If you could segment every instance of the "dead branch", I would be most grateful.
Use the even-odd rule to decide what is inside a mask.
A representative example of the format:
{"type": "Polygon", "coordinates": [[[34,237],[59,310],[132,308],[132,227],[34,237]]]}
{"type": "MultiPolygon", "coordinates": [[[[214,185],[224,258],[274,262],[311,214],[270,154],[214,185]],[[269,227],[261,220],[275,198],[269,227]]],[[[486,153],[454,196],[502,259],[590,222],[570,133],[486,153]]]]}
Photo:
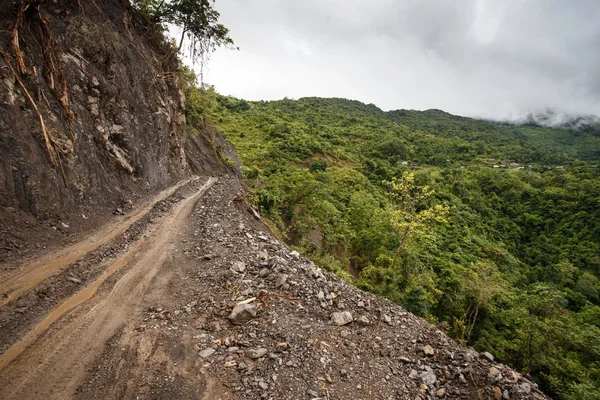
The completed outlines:
{"type": "Polygon", "coordinates": [[[280,298],[290,300],[299,300],[299,299],[292,296],[279,294],[261,292],[261,293],[258,297],[258,298],[263,304],[263,305],[267,306],[265,299],[271,297],[280,298]]]}

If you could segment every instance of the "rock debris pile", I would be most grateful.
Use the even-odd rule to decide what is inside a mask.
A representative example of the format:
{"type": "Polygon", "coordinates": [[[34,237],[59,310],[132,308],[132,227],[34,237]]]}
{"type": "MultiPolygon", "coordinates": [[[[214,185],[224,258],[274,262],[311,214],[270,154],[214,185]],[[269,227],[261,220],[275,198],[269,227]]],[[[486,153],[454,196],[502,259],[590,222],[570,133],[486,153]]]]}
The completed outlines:
{"type": "MultiPolygon", "coordinates": [[[[546,399],[535,384],[510,368],[495,362],[491,354],[477,352],[455,342],[437,328],[387,300],[364,292],[319,268],[272,236],[261,222],[254,219],[245,206],[230,200],[242,190],[235,179],[221,179],[197,205],[189,223],[188,235],[181,239],[181,250],[173,256],[174,277],[168,286],[172,294],[159,300],[142,314],[136,328],[139,335],[159,338],[162,347],[178,347],[179,357],[184,359],[204,377],[204,398],[241,399],[546,399]]],[[[159,392],[165,381],[174,380],[174,368],[165,367],[165,363],[183,363],[170,360],[157,367],[165,376],[148,385],[147,394],[159,392]]]]}

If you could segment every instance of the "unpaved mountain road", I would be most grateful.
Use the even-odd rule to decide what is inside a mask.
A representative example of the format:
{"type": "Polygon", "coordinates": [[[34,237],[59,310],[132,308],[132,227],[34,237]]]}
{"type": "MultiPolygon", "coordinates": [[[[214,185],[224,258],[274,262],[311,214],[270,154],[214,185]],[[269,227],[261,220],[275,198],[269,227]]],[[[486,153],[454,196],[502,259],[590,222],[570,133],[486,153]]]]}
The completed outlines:
{"type": "MultiPolygon", "coordinates": [[[[200,197],[216,182],[216,178],[209,178],[196,192],[180,201],[174,208],[152,231],[151,235],[132,244],[128,251],[114,259],[94,282],[60,304],[21,339],[0,356],[0,399],[68,398],[72,396],[88,364],[107,342],[126,322],[132,312],[136,311],[140,300],[172,251],[176,251],[174,239],[179,233],[200,197]],[[102,284],[125,266],[128,270],[116,281],[111,289],[97,293],[102,284]]],[[[83,241],[53,255],[44,257],[16,271],[11,271],[12,275],[1,287],[2,292],[12,295],[4,298],[4,304],[30,290],[53,273],[67,266],[96,248],[109,242],[126,231],[131,225],[142,217],[158,202],[165,199],[182,187],[198,179],[192,178],[165,190],[153,199],[125,218],[113,222],[83,241]]]]}
{"type": "Polygon", "coordinates": [[[0,308],[26,293],[46,279],[92,251],[121,235],[132,225],[146,215],[154,205],[170,196],[183,186],[198,179],[198,176],[181,181],[177,184],[162,191],[133,211],[121,217],[117,217],[112,221],[82,241],[76,243],[65,248],[21,265],[16,268],[0,270],[0,308]]]}
{"type": "Polygon", "coordinates": [[[288,400],[411,399],[547,399],[534,384],[506,366],[490,361],[492,357],[461,346],[432,325],[387,300],[364,292],[319,268],[277,240],[240,199],[243,189],[237,178],[204,178],[185,184],[117,238],[73,263],[0,309],[0,348],[5,350],[0,357],[0,399],[103,399],[200,399],[209,400],[254,399],[288,400]],[[245,302],[246,312],[233,317],[232,309],[238,302],[245,302]],[[76,276],[80,283],[69,280],[76,276]]]}

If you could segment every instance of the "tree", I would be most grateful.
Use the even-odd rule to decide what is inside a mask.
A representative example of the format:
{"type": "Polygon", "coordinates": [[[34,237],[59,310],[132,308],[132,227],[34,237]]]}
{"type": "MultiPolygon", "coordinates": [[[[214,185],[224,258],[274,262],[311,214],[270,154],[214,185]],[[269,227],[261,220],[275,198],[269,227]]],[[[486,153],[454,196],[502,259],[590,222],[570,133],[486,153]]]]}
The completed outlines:
{"type": "MultiPolygon", "coordinates": [[[[405,171],[400,179],[394,178],[390,181],[383,182],[388,188],[387,194],[391,198],[393,202],[389,211],[392,228],[398,235],[398,245],[394,257],[394,263],[395,265],[409,238],[417,233],[425,231],[433,222],[447,222],[446,217],[449,211],[449,206],[442,204],[438,204],[432,205],[432,198],[434,191],[428,186],[420,186],[415,183],[413,174],[405,171]]],[[[402,263],[403,287],[403,291],[406,287],[409,276],[409,267],[407,262],[402,263]]]]}
{"type": "Polygon", "coordinates": [[[390,181],[383,182],[388,188],[387,194],[392,199],[394,203],[390,213],[392,226],[399,235],[399,240],[397,249],[395,255],[395,259],[399,256],[410,236],[425,229],[433,222],[447,222],[446,217],[449,211],[449,207],[444,204],[430,205],[434,191],[428,186],[418,186],[414,180],[414,174],[405,171],[400,179],[394,178],[390,181]]]}
{"type": "Polygon", "coordinates": [[[195,64],[199,60],[202,66],[212,52],[222,46],[231,47],[234,43],[229,34],[228,28],[218,22],[220,15],[212,6],[210,0],[137,0],[136,3],[139,9],[153,21],[160,24],[173,24],[181,29],[181,36],[175,53],[179,53],[182,49],[186,35],[190,42],[189,48],[192,60],[195,64]]]}

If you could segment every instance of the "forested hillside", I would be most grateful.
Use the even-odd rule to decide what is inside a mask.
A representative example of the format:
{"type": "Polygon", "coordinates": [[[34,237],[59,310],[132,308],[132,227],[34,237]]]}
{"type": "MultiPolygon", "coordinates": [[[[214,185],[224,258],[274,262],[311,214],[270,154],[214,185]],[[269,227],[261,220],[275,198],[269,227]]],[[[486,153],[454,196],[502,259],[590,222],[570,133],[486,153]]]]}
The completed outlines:
{"type": "Polygon", "coordinates": [[[578,131],[496,123],[454,116],[438,110],[384,112],[373,105],[341,99],[308,98],[267,102],[251,102],[220,96],[210,91],[189,94],[188,116],[202,118],[201,109],[235,145],[243,163],[244,174],[252,199],[282,237],[324,267],[367,290],[387,297],[448,331],[451,336],[481,350],[491,351],[499,360],[533,376],[546,392],[559,399],[600,399],[600,238],[600,136],[596,126],[578,131]]]}

